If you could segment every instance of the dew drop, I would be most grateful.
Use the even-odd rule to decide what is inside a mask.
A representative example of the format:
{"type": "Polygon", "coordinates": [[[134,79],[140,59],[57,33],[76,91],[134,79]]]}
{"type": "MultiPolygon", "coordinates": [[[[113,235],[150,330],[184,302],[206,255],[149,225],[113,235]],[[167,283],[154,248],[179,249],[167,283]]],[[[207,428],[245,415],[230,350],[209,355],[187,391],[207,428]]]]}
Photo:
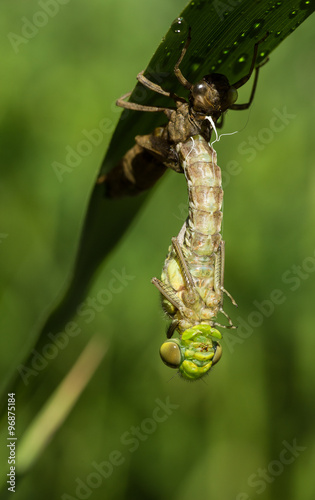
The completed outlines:
{"type": "Polygon", "coordinates": [[[222,64],[222,63],[228,56],[230,52],[230,49],[228,48],[226,48],[222,50],[218,57],[217,64],[222,64]]]}
{"type": "Polygon", "coordinates": [[[245,54],[241,56],[238,58],[238,63],[241,64],[245,63],[247,58],[247,54],[245,54]]]}
{"type": "Polygon", "coordinates": [[[250,38],[252,38],[258,35],[261,31],[265,23],[265,20],[263,19],[256,19],[248,31],[247,34],[250,38]]]}
{"type": "Polygon", "coordinates": [[[183,33],[187,32],[188,28],[187,24],[184,18],[183,17],[179,17],[172,23],[171,28],[174,33],[183,33]]]}
{"type": "Polygon", "coordinates": [[[283,31],[277,31],[275,35],[276,38],[280,36],[282,32],[283,31]]]}
{"type": "MultiPolygon", "coordinates": [[[[242,43],[245,38],[247,37],[248,31],[249,30],[245,31],[244,31],[241,33],[240,34],[237,39],[237,43],[242,43]]],[[[235,42],[234,44],[236,45],[235,42]]]]}
{"type": "Polygon", "coordinates": [[[197,72],[200,66],[200,63],[193,63],[191,67],[192,72],[195,72],[193,73],[197,72]]]}
{"type": "Polygon", "coordinates": [[[241,54],[235,63],[233,69],[235,73],[237,73],[241,71],[246,63],[246,62],[248,59],[248,54],[244,53],[242,54],[241,54]]]}
{"type": "Polygon", "coordinates": [[[239,42],[234,42],[231,46],[226,48],[223,52],[224,56],[227,57],[230,53],[234,52],[237,47],[238,43],[239,42]]]}
{"type": "Polygon", "coordinates": [[[299,6],[301,10],[306,10],[310,9],[313,5],[314,7],[314,0],[304,0],[302,1],[301,1],[299,6]]]}
{"type": "Polygon", "coordinates": [[[196,7],[199,11],[200,10],[204,7],[204,0],[200,0],[196,3],[196,7]]]}
{"type": "Polygon", "coordinates": [[[297,15],[298,11],[296,10],[292,10],[289,15],[290,20],[291,19],[295,17],[297,15]]]}
{"type": "Polygon", "coordinates": [[[165,51],[166,53],[163,58],[163,62],[164,64],[167,63],[167,62],[170,58],[171,54],[171,50],[170,52],[169,50],[166,46],[165,51]]]}
{"type": "Polygon", "coordinates": [[[266,51],[262,51],[258,54],[257,59],[257,63],[259,64],[265,60],[270,52],[270,50],[264,50],[266,51]]]}

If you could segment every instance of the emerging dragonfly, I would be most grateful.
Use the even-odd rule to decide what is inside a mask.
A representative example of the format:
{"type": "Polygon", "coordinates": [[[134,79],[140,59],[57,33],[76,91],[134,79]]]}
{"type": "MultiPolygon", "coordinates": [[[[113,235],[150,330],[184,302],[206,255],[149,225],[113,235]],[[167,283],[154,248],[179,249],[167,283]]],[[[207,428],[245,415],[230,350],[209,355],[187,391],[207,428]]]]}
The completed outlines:
{"type": "Polygon", "coordinates": [[[127,152],[119,163],[107,174],[99,179],[99,183],[104,181],[106,197],[115,198],[130,195],[136,195],[147,189],[151,188],[169,167],[177,172],[183,173],[176,149],[177,144],[185,141],[191,136],[200,134],[209,142],[213,126],[220,129],[223,124],[223,113],[229,109],[236,110],[243,110],[248,109],[254,98],[260,68],[266,61],[255,67],[259,45],[267,39],[268,33],[255,44],[249,73],[231,85],[224,75],[216,73],[209,74],[195,84],[188,82],[181,72],[179,67],[188,49],[191,40],[190,29],[186,43],[174,68],[174,72],[181,85],[189,91],[188,101],[171,92],[166,91],[146,78],[142,71],[137,75],[137,79],[142,85],[155,92],[171,98],[175,101],[176,108],[167,108],[155,106],[147,106],[136,103],[125,101],[132,93],[127,93],[117,100],[116,104],[121,107],[132,110],[150,112],[164,112],[168,119],[168,123],[163,127],[158,127],[151,134],[135,137],[136,144],[127,152]],[[255,74],[249,102],[241,104],[235,104],[238,96],[237,89],[244,85],[250,78],[255,68],[255,74]]]}
{"type": "Polygon", "coordinates": [[[161,279],[153,278],[152,282],[161,293],[164,311],[171,317],[172,321],[167,334],[168,339],[161,347],[160,352],[163,362],[173,368],[178,368],[181,377],[192,380],[197,379],[208,373],[212,366],[219,361],[222,351],[219,340],[223,335],[214,327],[235,328],[230,318],[223,310],[223,293],[227,294],[235,305],[235,301],[223,286],[225,246],[220,234],[222,218],[221,208],[223,196],[221,181],[221,172],[216,161],[216,153],[209,143],[212,130],[216,130],[218,120],[227,109],[247,109],[252,102],[256,88],[259,69],[262,65],[257,67],[249,102],[244,104],[235,104],[238,88],[248,81],[254,69],[259,44],[263,42],[267,35],[255,45],[250,71],[247,75],[231,86],[224,75],[212,74],[206,76],[196,84],[189,83],[180,71],[179,66],[186,52],[190,42],[190,34],[174,69],[175,74],[181,84],[190,91],[188,102],[184,99],[172,93],[164,91],[161,87],[151,82],[141,72],[137,78],[143,85],[156,92],[174,99],[177,109],[145,106],[123,100],[131,94],[125,95],[117,101],[118,105],[129,109],[154,112],[163,111],[169,119],[168,124],[149,135],[136,137],[137,144],[125,156],[126,166],[133,154],[134,148],[142,147],[141,154],[150,152],[152,160],[151,168],[155,161],[178,172],[184,172],[188,184],[189,202],[189,215],[178,236],[174,238],[163,268],[161,279]],[[229,325],[221,325],[215,319],[220,311],[228,320],[229,325]],[[180,339],[171,339],[176,329],[180,333],[180,339]]]}
{"type": "Polygon", "coordinates": [[[164,342],[160,350],[161,358],[168,366],[179,369],[179,373],[186,379],[196,379],[208,372],[213,365],[219,361],[222,351],[218,339],[222,338],[221,333],[214,327],[235,328],[230,318],[223,310],[223,292],[227,294],[235,305],[235,301],[223,287],[224,269],[224,242],[221,238],[222,206],[223,194],[221,182],[221,171],[216,162],[216,153],[201,135],[196,135],[177,145],[180,162],[184,171],[188,186],[189,202],[189,215],[178,236],[174,238],[163,268],[161,280],[153,278],[152,282],[162,294],[162,303],[164,310],[173,320],[166,335],[170,338],[177,329],[182,339],[174,339],[164,342]],[[215,319],[220,311],[228,318],[229,325],[220,325],[215,319]]]}

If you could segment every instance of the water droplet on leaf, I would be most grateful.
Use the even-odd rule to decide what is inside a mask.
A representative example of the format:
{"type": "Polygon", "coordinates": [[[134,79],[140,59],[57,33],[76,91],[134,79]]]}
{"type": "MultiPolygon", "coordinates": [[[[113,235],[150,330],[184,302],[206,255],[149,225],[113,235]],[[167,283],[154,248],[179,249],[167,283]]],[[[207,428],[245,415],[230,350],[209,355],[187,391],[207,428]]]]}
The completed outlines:
{"type": "Polygon", "coordinates": [[[290,20],[291,19],[295,17],[297,15],[298,11],[296,10],[292,10],[289,15],[290,20]]]}
{"type": "Polygon", "coordinates": [[[174,33],[179,33],[183,34],[188,31],[188,27],[186,22],[184,18],[183,17],[179,17],[172,23],[171,28],[174,33]]]}
{"type": "Polygon", "coordinates": [[[314,2],[315,4],[314,0],[304,0],[302,1],[301,1],[299,6],[301,10],[307,10],[311,8],[312,7],[314,7],[314,2]]]}

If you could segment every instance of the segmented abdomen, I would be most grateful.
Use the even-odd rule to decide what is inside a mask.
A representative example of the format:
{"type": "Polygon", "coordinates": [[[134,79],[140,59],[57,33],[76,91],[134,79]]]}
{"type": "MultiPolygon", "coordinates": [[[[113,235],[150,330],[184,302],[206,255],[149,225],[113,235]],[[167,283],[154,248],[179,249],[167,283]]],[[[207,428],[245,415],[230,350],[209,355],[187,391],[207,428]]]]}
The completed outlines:
{"type": "MultiPolygon", "coordinates": [[[[163,301],[166,312],[180,321],[179,330],[183,330],[201,322],[213,322],[222,305],[221,274],[221,227],[222,215],[221,208],[223,197],[223,191],[221,185],[221,172],[216,163],[216,153],[208,144],[202,136],[198,135],[190,138],[186,141],[177,145],[177,152],[187,180],[189,199],[189,215],[177,238],[190,273],[194,282],[194,286],[199,298],[184,311],[178,312],[167,307],[167,302],[163,301]]],[[[175,292],[176,297],[185,304],[185,298],[186,288],[183,269],[173,247],[171,247],[162,272],[162,281],[175,292]]]]}
{"type": "Polygon", "coordinates": [[[183,169],[186,177],[189,197],[189,214],[184,238],[184,242],[187,252],[191,254],[191,259],[201,261],[203,257],[207,257],[216,252],[221,242],[220,229],[221,231],[222,214],[221,209],[223,197],[223,192],[221,182],[221,171],[217,164],[217,156],[215,151],[205,140],[200,134],[191,138],[177,147],[183,169]]]}

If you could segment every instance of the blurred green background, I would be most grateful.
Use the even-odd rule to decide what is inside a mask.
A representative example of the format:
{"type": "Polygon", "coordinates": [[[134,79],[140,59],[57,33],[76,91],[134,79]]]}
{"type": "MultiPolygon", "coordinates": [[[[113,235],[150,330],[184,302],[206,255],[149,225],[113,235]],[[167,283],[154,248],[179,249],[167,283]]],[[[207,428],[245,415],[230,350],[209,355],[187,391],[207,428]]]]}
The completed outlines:
{"type": "MultiPolygon", "coordinates": [[[[225,286],[239,303],[237,311],[227,302],[227,312],[240,326],[236,334],[225,333],[223,358],[204,383],[185,383],[159,360],[158,349],[165,336],[166,321],[161,312],[158,293],[150,283],[151,276],[159,276],[171,237],[177,234],[186,216],[187,195],[183,177],[171,172],[160,181],[127,234],[98,273],[88,294],[89,304],[100,292],[111,298],[93,314],[81,314],[89,307],[86,302],[74,320],[81,331],[36,378],[35,391],[29,389],[35,377],[30,375],[26,389],[17,394],[17,434],[19,438],[95,332],[105,336],[110,349],[77,404],[31,471],[18,482],[15,499],[72,498],[115,499],[205,498],[245,500],[256,498],[313,500],[315,493],[313,474],[315,463],[314,417],[315,347],[314,287],[315,275],[315,152],[313,135],[315,71],[314,66],[314,20],[312,16],[277,48],[262,71],[255,100],[250,112],[229,112],[223,133],[240,131],[216,145],[224,182],[224,238],[226,242],[225,286]],[[97,484],[95,463],[113,461],[102,480],[97,484]],[[124,270],[128,277],[122,287],[112,286],[113,278],[124,270]]],[[[6,35],[11,32],[21,36],[22,26],[42,9],[39,2],[17,2],[1,6],[2,42],[0,46],[2,71],[0,98],[1,184],[0,244],[1,260],[1,379],[2,388],[33,347],[42,324],[63,293],[69,277],[89,196],[120,111],[114,105],[116,98],[134,87],[136,74],[145,67],[170,24],[186,4],[182,1],[115,1],[67,2],[34,34],[29,26],[27,44],[6,35]],[[106,117],[110,127],[101,144],[93,148],[71,172],[64,173],[60,182],[52,166],[56,161],[64,164],[69,148],[74,148],[106,117]]],[[[0,454],[2,482],[7,472],[5,437],[2,433],[0,454]]],[[[240,92],[239,102],[244,102],[250,91],[250,84],[240,92]]]]}

